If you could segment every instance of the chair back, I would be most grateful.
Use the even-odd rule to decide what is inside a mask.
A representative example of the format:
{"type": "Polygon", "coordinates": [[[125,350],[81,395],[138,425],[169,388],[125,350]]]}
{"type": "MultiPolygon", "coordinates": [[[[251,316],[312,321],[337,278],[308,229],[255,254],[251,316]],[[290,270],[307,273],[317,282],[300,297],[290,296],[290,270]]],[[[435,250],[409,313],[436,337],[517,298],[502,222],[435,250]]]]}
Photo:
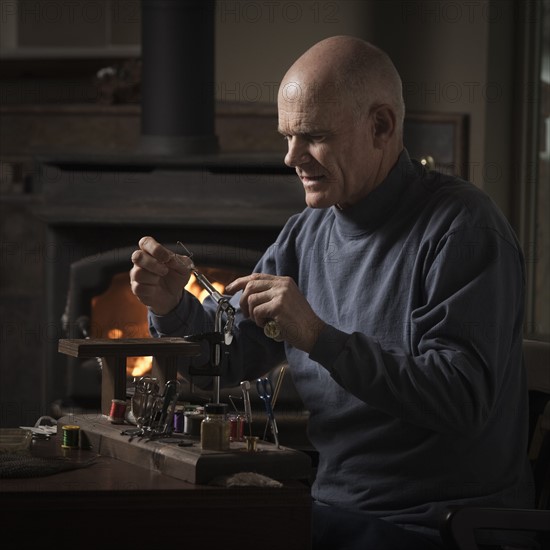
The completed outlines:
{"type": "Polygon", "coordinates": [[[529,457],[533,469],[536,495],[536,508],[541,509],[550,509],[550,343],[546,342],[525,339],[523,347],[524,363],[526,369],[529,394],[529,457]]]}
{"type": "Polygon", "coordinates": [[[454,550],[480,550],[475,537],[477,531],[490,529],[501,531],[515,530],[536,533],[540,548],[550,548],[550,364],[550,343],[524,339],[523,348],[523,358],[526,371],[529,394],[529,456],[534,475],[536,499],[536,509],[515,509],[467,506],[451,506],[441,526],[441,534],[447,548],[454,550]]]}

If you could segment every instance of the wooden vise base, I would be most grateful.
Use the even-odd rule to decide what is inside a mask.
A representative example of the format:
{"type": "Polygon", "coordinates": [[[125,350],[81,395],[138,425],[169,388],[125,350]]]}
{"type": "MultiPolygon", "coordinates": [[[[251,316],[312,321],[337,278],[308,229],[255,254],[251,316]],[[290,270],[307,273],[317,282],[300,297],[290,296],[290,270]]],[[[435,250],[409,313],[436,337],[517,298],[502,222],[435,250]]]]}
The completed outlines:
{"type": "Polygon", "coordinates": [[[85,358],[96,357],[101,359],[102,366],[101,413],[109,416],[112,399],[126,400],[126,358],[136,356],[153,356],[153,365],[152,376],[157,379],[161,388],[169,380],[177,378],[177,357],[190,357],[200,355],[201,348],[199,343],[190,342],[183,338],[171,338],[164,338],[106,339],[102,338],[76,339],[59,339],[58,352],[77,358],[85,358]]]}

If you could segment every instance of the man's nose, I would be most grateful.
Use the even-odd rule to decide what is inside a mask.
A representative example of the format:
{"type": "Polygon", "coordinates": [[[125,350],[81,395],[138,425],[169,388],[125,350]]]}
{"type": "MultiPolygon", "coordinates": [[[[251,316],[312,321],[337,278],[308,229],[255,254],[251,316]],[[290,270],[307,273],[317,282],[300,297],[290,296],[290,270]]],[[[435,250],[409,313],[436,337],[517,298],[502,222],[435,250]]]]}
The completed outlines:
{"type": "Polygon", "coordinates": [[[288,140],[288,150],[284,160],[285,164],[290,167],[295,167],[306,162],[309,158],[309,153],[307,149],[307,144],[302,140],[296,137],[294,137],[288,140]]]}

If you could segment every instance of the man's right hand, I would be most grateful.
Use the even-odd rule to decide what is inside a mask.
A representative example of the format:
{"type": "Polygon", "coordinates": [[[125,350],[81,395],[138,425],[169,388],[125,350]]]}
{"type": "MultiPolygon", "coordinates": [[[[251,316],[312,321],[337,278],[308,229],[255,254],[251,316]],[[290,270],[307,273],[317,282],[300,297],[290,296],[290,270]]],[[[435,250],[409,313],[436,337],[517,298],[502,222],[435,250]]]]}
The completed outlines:
{"type": "Polygon", "coordinates": [[[165,315],[174,309],[181,300],[184,288],[190,277],[193,263],[189,257],[176,254],[160,244],[153,237],[145,236],[139,240],[139,249],[132,253],[131,259],[134,264],[130,272],[131,289],[133,293],[142,303],[150,308],[156,315],[165,315]]]}

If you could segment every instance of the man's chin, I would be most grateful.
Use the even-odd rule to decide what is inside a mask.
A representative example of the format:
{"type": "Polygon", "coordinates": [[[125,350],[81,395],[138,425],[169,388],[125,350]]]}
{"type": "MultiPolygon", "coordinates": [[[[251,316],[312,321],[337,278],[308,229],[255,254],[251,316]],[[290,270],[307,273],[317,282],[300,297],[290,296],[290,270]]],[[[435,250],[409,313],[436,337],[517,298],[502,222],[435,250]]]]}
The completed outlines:
{"type": "Polygon", "coordinates": [[[305,200],[308,207],[313,208],[328,208],[334,205],[336,203],[327,197],[318,194],[306,193],[305,200]]]}

